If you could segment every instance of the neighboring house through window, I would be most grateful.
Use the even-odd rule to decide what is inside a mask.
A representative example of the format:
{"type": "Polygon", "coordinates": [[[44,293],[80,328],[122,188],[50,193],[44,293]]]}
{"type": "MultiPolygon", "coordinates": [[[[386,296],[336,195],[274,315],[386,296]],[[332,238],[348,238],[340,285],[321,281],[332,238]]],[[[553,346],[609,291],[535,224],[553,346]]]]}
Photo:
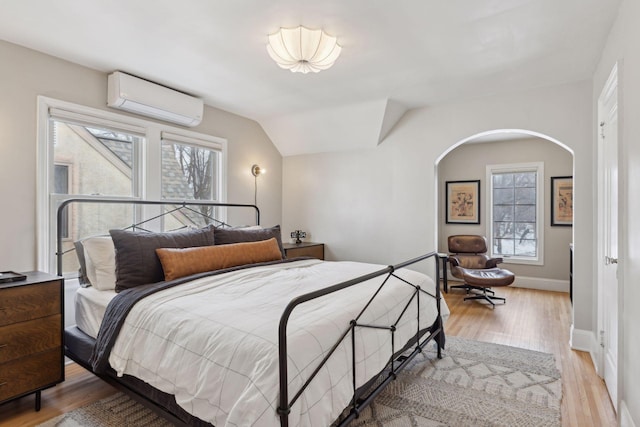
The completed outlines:
{"type": "MultiPolygon", "coordinates": [[[[214,142],[205,143],[197,138],[193,138],[168,132],[162,132],[161,138],[162,144],[162,174],[161,191],[162,199],[171,200],[220,200],[219,196],[221,177],[221,166],[222,145],[214,142]]],[[[187,211],[183,212],[195,225],[203,226],[209,223],[211,218],[219,216],[212,207],[203,206],[196,209],[203,215],[191,214],[187,211]]]]}
{"type": "Polygon", "coordinates": [[[542,265],[543,261],[543,210],[542,201],[544,169],[542,163],[528,163],[524,164],[487,165],[487,181],[489,185],[489,210],[488,215],[490,251],[492,256],[505,258],[505,262],[536,264],[542,265]]]}

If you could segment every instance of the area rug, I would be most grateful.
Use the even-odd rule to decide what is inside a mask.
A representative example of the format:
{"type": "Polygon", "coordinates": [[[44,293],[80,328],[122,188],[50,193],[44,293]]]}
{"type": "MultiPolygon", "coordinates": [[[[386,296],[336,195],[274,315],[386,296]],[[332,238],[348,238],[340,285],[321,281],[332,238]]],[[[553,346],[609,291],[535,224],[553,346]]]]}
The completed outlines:
{"type": "MultiPolygon", "coordinates": [[[[498,426],[521,427],[528,426],[560,426],[560,405],[562,394],[561,377],[552,355],[508,346],[486,343],[454,337],[447,337],[447,344],[442,359],[437,359],[434,347],[416,357],[407,367],[350,426],[357,427],[465,427],[498,426]]],[[[171,426],[167,422],[125,395],[118,393],[112,396],[45,422],[39,427],[74,427],[171,426]]]]}

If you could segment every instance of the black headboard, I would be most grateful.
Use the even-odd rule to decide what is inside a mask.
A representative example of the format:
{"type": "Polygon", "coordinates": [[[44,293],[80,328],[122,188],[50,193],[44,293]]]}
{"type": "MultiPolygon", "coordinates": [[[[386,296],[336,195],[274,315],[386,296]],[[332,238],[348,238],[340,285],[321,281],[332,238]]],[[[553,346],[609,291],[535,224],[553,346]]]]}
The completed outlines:
{"type": "Polygon", "coordinates": [[[152,217],[143,219],[126,227],[129,229],[144,229],[142,225],[149,222],[183,209],[205,217],[217,226],[228,228],[229,224],[209,215],[192,208],[198,207],[245,208],[255,210],[256,225],[260,225],[260,213],[259,208],[255,205],[212,202],[192,200],[186,201],[164,200],[142,200],[115,198],[95,197],[76,197],[63,200],[60,204],[57,210],[56,223],[56,258],[57,274],[62,276],[62,256],[63,254],[62,243],[63,238],[62,233],[65,209],[71,205],[78,204],[100,204],[111,205],[116,204],[136,206],[145,205],[167,206],[172,207],[172,209],[152,217]]]}

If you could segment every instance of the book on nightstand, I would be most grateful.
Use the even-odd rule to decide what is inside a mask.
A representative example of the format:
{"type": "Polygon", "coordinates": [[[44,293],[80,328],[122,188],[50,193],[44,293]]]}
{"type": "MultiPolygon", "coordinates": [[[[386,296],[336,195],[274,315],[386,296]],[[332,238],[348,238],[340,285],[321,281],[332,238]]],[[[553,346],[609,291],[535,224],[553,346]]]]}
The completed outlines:
{"type": "Polygon", "coordinates": [[[0,272],[0,283],[17,281],[24,280],[26,279],[26,275],[17,273],[12,271],[3,271],[5,272],[0,272]]]}

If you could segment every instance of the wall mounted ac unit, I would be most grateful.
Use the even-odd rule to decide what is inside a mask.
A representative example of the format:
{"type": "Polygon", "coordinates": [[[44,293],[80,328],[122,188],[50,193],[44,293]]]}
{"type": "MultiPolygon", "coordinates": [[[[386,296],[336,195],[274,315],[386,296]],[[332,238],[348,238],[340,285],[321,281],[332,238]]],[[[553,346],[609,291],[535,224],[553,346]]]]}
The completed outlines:
{"type": "Polygon", "coordinates": [[[204,104],[202,100],[180,92],[122,72],[116,71],[108,76],[108,106],[161,120],[175,123],[186,126],[196,126],[202,121],[204,104]]]}

